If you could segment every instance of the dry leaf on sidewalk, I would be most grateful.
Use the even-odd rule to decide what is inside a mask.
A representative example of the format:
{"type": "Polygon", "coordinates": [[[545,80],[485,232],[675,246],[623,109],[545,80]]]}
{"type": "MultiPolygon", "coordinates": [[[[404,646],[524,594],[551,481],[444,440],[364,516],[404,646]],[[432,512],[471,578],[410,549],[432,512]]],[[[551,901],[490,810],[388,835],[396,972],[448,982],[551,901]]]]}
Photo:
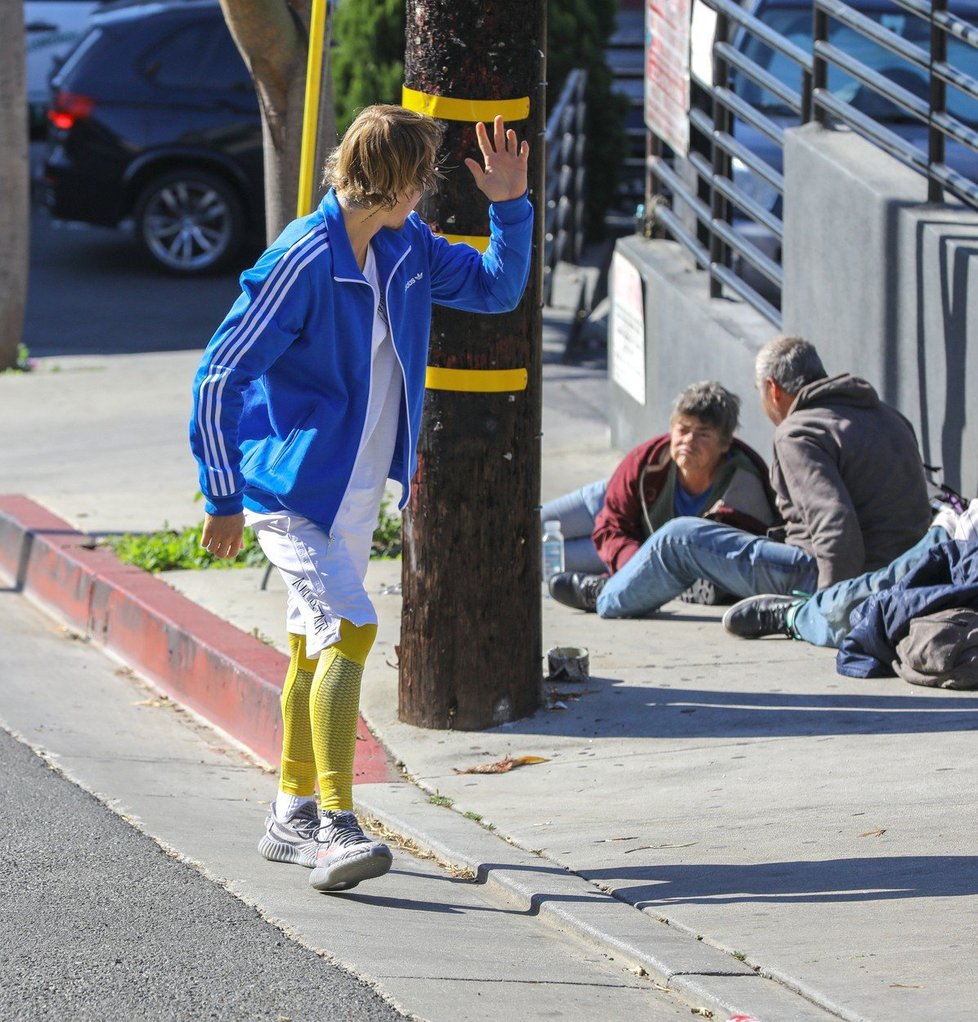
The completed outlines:
{"type": "Polygon", "coordinates": [[[879,837],[886,833],[886,828],[877,828],[860,834],[860,837],[879,837]]]}
{"type": "Polygon", "coordinates": [[[523,756],[515,758],[507,757],[491,764],[480,764],[465,769],[453,768],[455,774],[492,774],[509,772],[516,767],[548,762],[547,758],[535,756],[523,756]]]}

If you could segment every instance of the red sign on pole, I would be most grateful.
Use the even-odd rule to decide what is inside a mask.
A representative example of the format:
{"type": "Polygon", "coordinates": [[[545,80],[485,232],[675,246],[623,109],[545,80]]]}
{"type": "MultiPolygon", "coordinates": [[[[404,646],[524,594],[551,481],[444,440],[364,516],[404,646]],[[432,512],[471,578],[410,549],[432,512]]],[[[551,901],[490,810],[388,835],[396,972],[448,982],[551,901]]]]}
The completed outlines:
{"type": "Polygon", "coordinates": [[[646,0],[646,13],[645,121],[649,129],[678,153],[684,155],[688,154],[689,138],[689,110],[690,74],[689,69],[691,0],[646,0]]]}

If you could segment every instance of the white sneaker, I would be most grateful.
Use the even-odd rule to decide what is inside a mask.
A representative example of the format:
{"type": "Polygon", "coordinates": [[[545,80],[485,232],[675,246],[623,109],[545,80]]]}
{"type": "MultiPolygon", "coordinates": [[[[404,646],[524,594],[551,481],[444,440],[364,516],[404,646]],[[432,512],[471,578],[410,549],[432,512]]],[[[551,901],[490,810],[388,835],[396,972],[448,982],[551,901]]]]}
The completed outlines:
{"type": "Polygon", "coordinates": [[[310,885],[319,891],[341,891],[351,889],[363,880],[381,876],[392,867],[392,854],[388,846],[378,841],[371,840],[363,832],[354,813],[350,811],[329,811],[322,814],[321,826],[317,836],[317,849],[315,865],[310,878],[310,885]]]}
{"type": "Polygon", "coordinates": [[[311,869],[315,866],[317,848],[316,835],[320,825],[319,811],[314,801],[309,801],[295,811],[293,815],[284,820],[279,818],[273,801],[272,809],[266,820],[266,832],[258,846],[258,850],[268,860],[301,865],[311,869]]]}

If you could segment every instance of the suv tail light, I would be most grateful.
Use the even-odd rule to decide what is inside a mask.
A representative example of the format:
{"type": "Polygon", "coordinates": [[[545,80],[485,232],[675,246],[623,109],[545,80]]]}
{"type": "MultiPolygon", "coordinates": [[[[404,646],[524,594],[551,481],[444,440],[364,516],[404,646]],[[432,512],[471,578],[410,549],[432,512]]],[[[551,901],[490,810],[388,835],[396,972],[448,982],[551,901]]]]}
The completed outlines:
{"type": "Polygon", "coordinates": [[[63,130],[68,130],[78,121],[89,117],[95,106],[95,101],[87,96],[59,89],[55,96],[54,103],[47,113],[48,120],[57,128],[63,130]]]}

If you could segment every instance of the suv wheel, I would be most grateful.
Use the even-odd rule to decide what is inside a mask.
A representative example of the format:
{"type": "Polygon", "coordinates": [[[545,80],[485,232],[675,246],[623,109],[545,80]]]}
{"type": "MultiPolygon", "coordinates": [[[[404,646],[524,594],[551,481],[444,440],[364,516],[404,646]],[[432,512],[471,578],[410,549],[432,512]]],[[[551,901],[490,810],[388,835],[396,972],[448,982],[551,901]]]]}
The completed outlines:
{"type": "Polygon", "coordinates": [[[245,232],[244,213],[240,202],[232,187],[220,178],[205,171],[188,168],[166,173],[151,181],[138,196],[134,209],[137,238],[153,260],[169,271],[189,275],[223,268],[240,250],[245,232]]]}

